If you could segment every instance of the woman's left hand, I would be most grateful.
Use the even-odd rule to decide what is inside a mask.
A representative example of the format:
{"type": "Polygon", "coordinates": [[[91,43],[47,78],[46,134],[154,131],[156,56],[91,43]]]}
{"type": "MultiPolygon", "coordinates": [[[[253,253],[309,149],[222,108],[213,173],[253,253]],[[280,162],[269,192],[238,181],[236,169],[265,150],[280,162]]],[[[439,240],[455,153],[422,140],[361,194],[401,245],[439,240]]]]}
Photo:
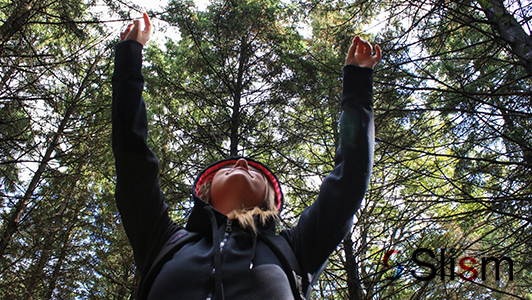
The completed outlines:
{"type": "Polygon", "coordinates": [[[356,36],[353,41],[349,49],[346,59],[345,65],[353,65],[363,67],[373,68],[381,59],[381,49],[377,44],[375,47],[375,55],[372,55],[373,50],[371,44],[368,42],[363,40],[358,36],[356,36]]]}

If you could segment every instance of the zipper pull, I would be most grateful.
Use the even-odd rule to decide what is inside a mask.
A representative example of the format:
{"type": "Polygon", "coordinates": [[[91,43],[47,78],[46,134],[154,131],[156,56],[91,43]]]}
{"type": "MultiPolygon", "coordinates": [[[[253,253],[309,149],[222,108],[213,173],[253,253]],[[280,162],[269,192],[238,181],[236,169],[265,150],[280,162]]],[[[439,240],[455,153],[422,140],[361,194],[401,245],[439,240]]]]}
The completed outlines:
{"type": "Polygon", "coordinates": [[[226,230],[225,228],[226,233],[228,233],[232,232],[232,225],[233,219],[229,219],[228,217],[226,224],[226,230]]]}
{"type": "Polygon", "coordinates": [[[233,220],[228,218],[226,224],[226,226],[225,231],[223,239],[220,243],[220,253],[222,253],[223,255],[224,248],[229,236],[232,231],[232,224],[233,220]]]}

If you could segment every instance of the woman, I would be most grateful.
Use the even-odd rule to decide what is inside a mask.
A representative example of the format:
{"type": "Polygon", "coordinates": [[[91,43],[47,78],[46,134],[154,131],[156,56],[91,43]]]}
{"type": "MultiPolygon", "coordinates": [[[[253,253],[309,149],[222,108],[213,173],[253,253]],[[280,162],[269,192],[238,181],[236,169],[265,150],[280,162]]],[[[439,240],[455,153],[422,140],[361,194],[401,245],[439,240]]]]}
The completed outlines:
{"type": "Polygon", "coordinates": [[[301,298],[291,287],[291,276],[283,267],[283,258],[267,243],[277,237],[286,243],[296,259],[303,274],[316,275],[323,264],[351,227],[353,216],[359,206],[368,185],[373,157],[372,69],[382,56],[378,45],[374,56],[370,44],[356,36],[348,52],[344,69],[344,84],[341,105],[344,110],[340,121],[341,142],[337,152],[333,171],[324,179],[317,200],[303,212],[297,225],[276,235],[274,226],[283,202],[280,183],[272,172],[260,162],[247,158],[231,158],[212,164],[199,174],[194,183],[192,195],[194,206],[185,230],[170,219],[158,181],[158,161],[147,145],[147,118],[142,93],[144,82],[141,72],[142,48],[151,36],[151,22],[145,13],[143,19],[145,27],[141,30],[141,20],[135,20],[121,35],[122,42],[116,45],[115,70],[113,77],[113,148],[117,170],[116,199],[128,237],[133,248],[140,279],[137,299],[292,299],[301,298]],[[176,249],[171,247],[186,235],[196,237],[176,249]]]}

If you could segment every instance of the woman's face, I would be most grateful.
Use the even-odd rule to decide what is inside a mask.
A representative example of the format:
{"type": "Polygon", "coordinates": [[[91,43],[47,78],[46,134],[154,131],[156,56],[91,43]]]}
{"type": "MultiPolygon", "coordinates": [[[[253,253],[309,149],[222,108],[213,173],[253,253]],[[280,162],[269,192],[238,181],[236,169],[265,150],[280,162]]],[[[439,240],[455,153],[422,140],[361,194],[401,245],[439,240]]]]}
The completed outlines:
{"type": "Polygon", "coordinates": [[[239,159],[236,163],[227,165],[218,170],[211,182],[210,198],[210,202],[213,207],[222,213],[227,214],[233,210],[242,207],[249,208],[262,205],[265,198],[267,183],[265,178],[259,170],[249,165],[245,159],[239,159]]]}

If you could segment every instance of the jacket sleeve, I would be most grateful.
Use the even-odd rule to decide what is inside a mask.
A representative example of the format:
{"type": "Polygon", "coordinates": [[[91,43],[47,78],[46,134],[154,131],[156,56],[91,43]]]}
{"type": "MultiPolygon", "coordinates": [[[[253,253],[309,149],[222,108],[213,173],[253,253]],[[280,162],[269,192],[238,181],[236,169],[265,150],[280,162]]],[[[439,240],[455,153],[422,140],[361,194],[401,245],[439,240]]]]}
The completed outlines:
{"type": "Polygon", "coordinates": [[[368,186],[373,162],[374,138],[373,95],[373,69],[348,65],[343,68],[343,88],[341,100],[342,114],[340,118],[340,145],[337,150],[335,158],[335,166],[331,173],[323,180],[318,197],[314,203],[303,212],[297,225],[293,228],[283,233],[290,243],[300,263],[302,270],[306,273],[313,273],[317,271],[351,228],[354,214],[358,209],[368,186]]]}
{"type": "Polygon", "coordinates": [[[160,189],[158,178],[159,166],[158,161],[153,152],[149,149],[146,141],[148,128],[145,105],[142,95],[144,84],[144,78],[141,72],[142,60],[142,44],[129,40],[115,45],[115,67],[112,79],[113,94],[112,113],[112,143],[117,175],[115,194],[117,204],[126,233],[134,251],[135,260],[141,275],[147,271],[159,251],[171,234],[178,230],[177,226],[170,218],[167,211],[168,207],[164,202],[164,197],[160,189]]]}

